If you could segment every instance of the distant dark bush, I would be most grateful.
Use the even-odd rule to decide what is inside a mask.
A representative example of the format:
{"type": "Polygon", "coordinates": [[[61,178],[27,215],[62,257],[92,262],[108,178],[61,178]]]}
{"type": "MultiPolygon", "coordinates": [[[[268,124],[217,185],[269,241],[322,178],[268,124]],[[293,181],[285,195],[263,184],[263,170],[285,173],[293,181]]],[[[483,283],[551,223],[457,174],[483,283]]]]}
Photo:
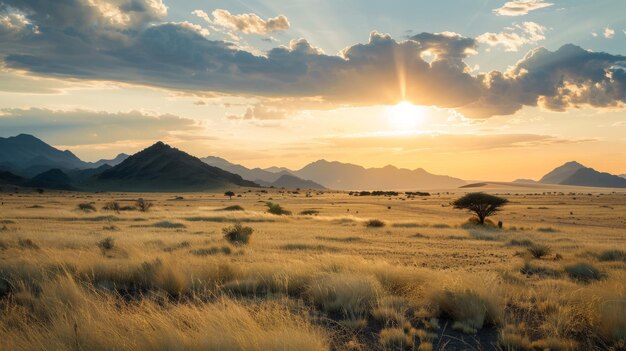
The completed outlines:
{"type": "Polygon", "coordinates": [[[18,241],[18,245],[20,248],[27,249],[38,250],[40,247],[34,242],[30,239],[19,239],[18,241]]]}
{"type": "Polygon", "coordinates": [[[249,242],[250,238],[254,231],[254,229],[250,227],[244,226],[239,223],[237,223],[232,226],[226,227],[222,229],[225,239],[235,245],[246,244],[249,242]]]}
{"type": "Polygon", "coordinates": [[[177,223],[168,221],[161,221],[153,224],[152,223],[152,227],[158,228],[177,229],[181,229],[186,227],[185,225],[181,223],[177,223]]]}
{"type": "Polygon", "coordinates": [[[192,250],[191,249],[190,253],[197,256],[203,256],[214,255],[220,253],[222,253],[226,255],[230,255],[232,251],[230,247],[228,246],[225,246],[221,247],[217,247],[203,248],[192,250]]]}
{"type": "Polygon", "coordinates": [[[305,210],[298,213],[301,215],[315,215],[319,214],[319,211],[317,210],[305,210]]]}
{"type": "Polygon", "coordinates": [[[565,266],[565,270],[572,279],[582,282],[589,282],[602,279],[603,275],[597,268],[588,263],[578,263],[576,264],[565,266]]]}
{"type": "Polygon", "coordinates": [[[77,205],[78,209],[83,211],[88,212],[96,211],[96,207],[93,204],[89,203],[81,203],[77,205]]]}
{"type": "Polygon", "coordinates": [[[113,201],[105,204],[102,209],[104,210],[113,211],[118,214],[122,211],[133,211],[137,209],[136,207],[132,206],[121,206],[117,201],[113,201]]]}
{"type": "Polygon", "coordinates": [[[235,193],[231,191],[228,191],[224,193],[224,195],[229,197],[229,199],[232,199],[232,196],[235,196],[235,193]]]}
{"type": "Polygon", "coordinates": [[[114,246],[115,246],[114,239],[111,237],[107,237],[97,242],[97,246],[101,251],[103,256],[105,256],[109,251],[113,250],[114,246]]]}
{"type": "Polygon", "coordinates": [[[140,198],[135,202],[135,206],[138,210],[142,212],[147,212],[152,206],[153,208],[153,203],[140,198]]]}
{"type": "Polygon", "coordinates": [[[218,210],[221,211],[244,211],[244,208],[242,206],[238,205],[231,205],[233,206],[228,206],[224,208],[218,210]]]}
{"type": "Polygon", "coordinates": [[[519,239],[521,240],[515,239],[511,239],[508,244],[508,245],[513,246],[518,246],[529,247],[533,245],[535,244],[530,240],[528,239],[519,239]]]}
{"type": "Polygon", "coordinates": [[[430,196],[430,193],[426,192],[406,192],[404,193],[408,196],[430,196]]]}
{"type": "Polygon", "coordinates": [[[549,246],[540,244],[536,244],[532,243],[528,248],[528,250],[533,257],[539,259],[551,253],[551,249],[549,246]]]}
{"type": "Polygon", "coordinates": [[[626,251],[614,249],[615,250],[606,250],[602,252],[598,255],[598,260],[603,261],[625,261],[626,263],[626,251]]]}
{"type": "Polygon", "coordinates": [[[554,228],[550,227],[542,227],[537,229],[538,232],[542,232],[549,233],[558,232],[558,230],[554,228]]]}
{"type": "Polygon", "coordinates": [[[268,208],[268,212],[272,214],[279,215],[290,215],[293,213],[283,208],[278,204],[273,203],[271,202],[267,202],[266,204],[268,208]]]}
{"type": "Polygon", "coordinates": [[[119,203],[117,202],[110,202],[104,205],[103,210],[107,210],[117,212],[115,213],[120,213],[121,207],[119,203]]]}
{"type": "Polygon", "coordinates": [[[369,220],[365,223],[366,227],[378,228],[383,227],[385,226],[385,222],[382,221],[377,219],[373,219],[369,220]]]}

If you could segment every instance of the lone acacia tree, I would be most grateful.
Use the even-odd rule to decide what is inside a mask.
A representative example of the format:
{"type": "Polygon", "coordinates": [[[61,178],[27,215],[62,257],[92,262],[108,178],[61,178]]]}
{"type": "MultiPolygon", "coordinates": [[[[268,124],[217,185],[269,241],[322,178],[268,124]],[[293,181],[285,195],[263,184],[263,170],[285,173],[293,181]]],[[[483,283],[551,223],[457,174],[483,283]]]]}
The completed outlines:
{"type": "Polygon", "coordinates": [[[492,195],[480,192],[473,193],[469,193],[451,203],[455,209],[465,209],[475,213],[480,225],[484,224],[485,218],[499,211],[501,207],[508,203],[507,199],[492,195]]]}
{"type": "Polygon", "coordinates": [[[230,200],[232,200],[232,196],[235,196],[235,193],[231,191],[228,191],[224,193],[224,195],[229,197],[230,200]]]}

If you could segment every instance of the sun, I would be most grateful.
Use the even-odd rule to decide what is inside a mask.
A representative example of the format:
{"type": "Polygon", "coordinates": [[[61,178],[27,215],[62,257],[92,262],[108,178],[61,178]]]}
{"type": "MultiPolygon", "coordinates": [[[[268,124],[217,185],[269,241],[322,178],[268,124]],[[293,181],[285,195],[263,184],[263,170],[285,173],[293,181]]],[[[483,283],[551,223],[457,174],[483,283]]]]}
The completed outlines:
{"type": "Polygon", "coordinates": [[[395,105],[387,107],[387,119],[390,126],[397,130],[412,130],[418,127],[424,120],[426,111],[424,107],[415,105],[407,101],[403,101],[395,105]]]}

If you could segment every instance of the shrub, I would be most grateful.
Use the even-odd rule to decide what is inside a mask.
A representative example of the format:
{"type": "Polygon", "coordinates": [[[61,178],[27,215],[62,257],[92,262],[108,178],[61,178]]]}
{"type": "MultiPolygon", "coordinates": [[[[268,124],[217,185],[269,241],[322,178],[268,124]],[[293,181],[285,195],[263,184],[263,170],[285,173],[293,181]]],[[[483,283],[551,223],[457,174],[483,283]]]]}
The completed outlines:
{"type": "Polygon", "coordinates": [[[114,246],[115,246],[114,239],[111,237],[107,237],[97,242],[97,246],[101,251],[103,256],[105,256],[109,251],[113,250],[114,246]]]}
{"type": "Polygon", "coordinates": [[[315,215],[319,214],[319,211],[317,210],[305,210],[298,213],[301,215],[315,215]]]}
{"type": "Polygon", "coordinates": [[[40,247],[34,242],[30,239],[19,239],[18,241],[18,245],[20,248],[27,249],[38,250],[40,247]]]}
{"type": "Polygon", "coordinates": [[[118,202],[110,202],[104,205],[103,210],[108,210],[113,211],[116,213],[120,213],[121,207],[118,202]]]}
{"type": "Polygon", "coordinates": [[[534,243],[528,247],[528,250],[531,255],[535,258],[540,259],[545,256],[551,253],[552,250],[549,246],[540,244],[534,244],[534,243]]]}
{"type": "Polygon", "coordinates": [[[224,208],[218,210],[221,211],[244,211],[244,208],[242,206],[238,205],[231,205],[233,206],[228,206],[224,208]]]}
{"type": "Polygon", "coordinates": [[[186,228],[185,224],[166,221],[161,221],[153,224],[152,223],[152,227],[158,228],[175,229],[179,229],[186,228]]]}
{"type": "Polygon", "coordinates": [[[77,205],[78,209],[83,211],[88,212],[96,211],[96,207],[93,204],[89,203],[81,203],[77,205]]]}
{"type": "Polygon", "coordinates": [[[235,193],[231,191],[228,191],[224,193],[224,195],[229,197],[229,199],[232,199],[232,196],[235,196],[235,193]]]}
{"type": "Polygon", "coordinates": [[[588,263],[578,263],[576,264],[565,266],[565,270],[571,278],[578,281],[587,283],[593,281],[602,279],[603,277],[602,273],[595,267],[588,263]]]}
{"type": "Polygon", "coordinates": [[[409,349],[414,347],[414,338],[406,334],[402,328],[386,328],[381,330],[380,335],[380,342],[384,350],[400,350],[409,349]]]}
{"type": "Polygon", "coordinates": [[[283,208],[278,204],[273,203],[271,202],[267,202],[266,205],[268,208],[268,212],[272,214],[279,215],[291,215],[291,211],[289,211],[283,208]]]}
{"type": "Polygon", "coordinates": [[[503,294],[499,287],[500,283],[498,276],[488,275],[483,276],[479,275],[470,277],[450,277],[451,281],[443,283],[443,288],[431,292],[429,296],[432,305],[437,307],[439,312],[439,316],[454,321],[452,328],[468,334],[474,334],[485,325],[497,325],[503,320],[504,302],[502,296],[503,294]]]}
{"type": "Polygon", "coordinates": [[[361,276],[349,273],[339,273],[337,274],[327,274],[314,281],[308,288],[306,294],[314,304],[321,307],[326,313],[341,314],[346,317],[359,317],[364,316],[370,312],[374,306],[378,305],[378,299],[383,290],[380,282],[371,276],[361,276]]]}
{"type": "Polygon", "coordinates": [[[231,243],[237,245],[246,244],[249,242],[250,238],[254,231],[254,229],[250,227],[241,225],[240,223],[237,223],[232,226],[226,227],[222,229],[223,234],[225,239],[231,243]]]}
{"type": "Polygon", "coordinates": [[[626,263],[626,251],[614,249],[612,250],[606,250],[602,252],[598,255],[598,260],[603,261],[625,261],[626,263]]]}
{"type": "Polygon", "coordinates": [[[469,193],[453,202],[452,204],[455,209],[465,209],[475,213],[479,224],[484,224],[485,218],[498,212],[500,208],[508,203],[508,200],[506,199],[480,192],[475,193],[469,193]]]}
{"type": "Polygon", "coordinates": [[[198,256],[206,256],[218,254],[218,253],[222,253],[226,255],[230,255],[232,251],[230,247],[228,246],[225,246],[221,247],[213,247],[196,249],[189,252],[192,254],[198,256]]]}
{"type": "Polygon", "coordinates": [[[538,232],[549,233],[559,232],[558,231],[558,230],[554,228],[550,227],[542,227],[537,229],[538,232]]]}
{"type": "Polygon", "coordinates": [[[135,206],[138,210],[142,212],[147,212],[152,206],[153,208],[153,203],[140,198],[135,202],[135,206]]]}
{"type": "Polygon", "coordinates": [[[377,219],[371,219],[365,223],[366,227],[377,228],[384,227],[385,225],[386,224],[382,221],[377,219]]]}
{"type": "Polygon", "coordinates": [[[508,244],[510,246],[517,246],[530,247],[534,245],[534,243],[529,239],[511,239],[508,244]]]}

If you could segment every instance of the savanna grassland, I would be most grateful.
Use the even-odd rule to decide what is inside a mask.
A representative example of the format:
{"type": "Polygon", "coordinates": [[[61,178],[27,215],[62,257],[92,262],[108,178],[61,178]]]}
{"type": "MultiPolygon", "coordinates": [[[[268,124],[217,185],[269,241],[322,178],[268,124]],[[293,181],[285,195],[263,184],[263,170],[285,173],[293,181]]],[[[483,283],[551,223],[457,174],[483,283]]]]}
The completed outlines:
{"type": "Polygon", "coordinates": [[[231,199],[222,193],[162,194],[37,192],[0,193],[0,350],[483,350],[624,350],[626,346],[626,193],[573,188],[547,193],[542,190],[496,190],[511,202],[490,220],[504,224],[480,226],[467,221],[471,214],[452,208],[449,203],[462,194],[460,190],[428,196],[352,196],[348,193],[233,189],[236,195],[231,199]],[[292,214],[268,214],[268,200],[292,214]],[[138,197],[153,206],[142,211],[137,206],[138,197]]]}

